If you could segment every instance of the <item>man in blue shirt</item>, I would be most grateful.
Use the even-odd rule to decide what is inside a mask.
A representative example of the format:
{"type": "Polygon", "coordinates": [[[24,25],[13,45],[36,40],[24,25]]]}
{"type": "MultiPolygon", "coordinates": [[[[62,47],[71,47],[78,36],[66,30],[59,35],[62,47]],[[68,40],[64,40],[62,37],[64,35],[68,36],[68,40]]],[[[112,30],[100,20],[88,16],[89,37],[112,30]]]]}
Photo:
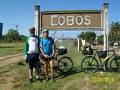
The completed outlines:
{"type": "Polygon", "coordinates": [[[54,41],[52,37],[49,37],[49,33],[47,29],[44,29],[43,32],[44,37],[42,38],[41,39],[40,43],[41,47],[41,51],[44,57],[45,64],[44,67],[46,76],[46,80],[49,80],[48,75],[48,66],[50,62],[51,72],[52,78],[55,82],[54,74],[55,70],[54,69],[54,59],[52,57],[54,56],[55,52],[55,46],[54,41]]]}

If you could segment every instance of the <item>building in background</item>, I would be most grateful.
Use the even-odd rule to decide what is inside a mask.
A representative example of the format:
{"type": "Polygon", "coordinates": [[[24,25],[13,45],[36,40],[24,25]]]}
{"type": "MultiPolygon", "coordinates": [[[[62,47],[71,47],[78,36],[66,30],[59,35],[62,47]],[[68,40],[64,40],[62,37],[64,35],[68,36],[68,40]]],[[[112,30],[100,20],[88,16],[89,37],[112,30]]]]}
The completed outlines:
{"type": "Polygon", "coordinates": [[[2,35],[3,23],[0,23],[0,38],[2,38],[2,35]]]}

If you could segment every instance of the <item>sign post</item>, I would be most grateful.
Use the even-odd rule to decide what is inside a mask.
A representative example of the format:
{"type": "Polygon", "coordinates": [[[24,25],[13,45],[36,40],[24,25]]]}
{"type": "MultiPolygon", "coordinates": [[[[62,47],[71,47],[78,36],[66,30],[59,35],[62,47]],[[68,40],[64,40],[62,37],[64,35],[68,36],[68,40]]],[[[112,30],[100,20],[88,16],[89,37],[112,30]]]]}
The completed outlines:
{"type": "Polygon", "coordinates": [[[77,41],[78,43],[78,51],[80,51],[80,38],[76,39],[79,41],[77,41]]]}
{"type": "Polygon", "coordinates": [[[104,3],[103,6],[103,23],[104,37],[104,50],[107,51],[108,49],[108,36],[109,32],[108,19],[108,12],[109,4],[108,3],[104,3]]]}
{"type": "MultiPolygon", "coordinates": [[[[105,51],[108,50],[108,35],[109,31],[108,20],[108,11],[109,5],[108,3],[104,3],[103,5],[103,9],[101,10],[70,10],[54,11],[43,11],[41,12],[40,10],[40,6],[36,5],[35,8],[35,22],[36,34],[39,36],[41,32],[41,28],[45,28],[51,30],[56,30],[65,29],[71,31],[69,30],[76,29],[89,29],[94,30],[92,29],[97,30],[99,29],[104,30],[104,49],[105,51]]],[[[79,43],[79,40],[78,41],[79,43]]],[[[78,49],[79,51],[79,48],[78,49]]]]}
{"type": "Polygon", "coordinates": [[[39,36],[40,32],[40,7],[41,6],[37,5],[35,7],[35,23],[36,35],[39,36]]]}

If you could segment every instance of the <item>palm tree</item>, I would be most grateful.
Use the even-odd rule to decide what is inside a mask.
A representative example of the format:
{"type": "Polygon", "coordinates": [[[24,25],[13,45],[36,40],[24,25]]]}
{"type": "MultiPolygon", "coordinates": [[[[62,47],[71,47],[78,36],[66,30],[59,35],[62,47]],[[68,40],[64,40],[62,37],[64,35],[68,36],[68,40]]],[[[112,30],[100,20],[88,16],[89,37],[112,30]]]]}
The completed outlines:
{"type": "Polygon", "coordinates": [[[115,42],[119,40],[120,40],[119,36],[120,38],[120,22],[112,22],[112,24],[110,26],[110,31],[109,36],[111,41],[115,41],[115,42]]]}

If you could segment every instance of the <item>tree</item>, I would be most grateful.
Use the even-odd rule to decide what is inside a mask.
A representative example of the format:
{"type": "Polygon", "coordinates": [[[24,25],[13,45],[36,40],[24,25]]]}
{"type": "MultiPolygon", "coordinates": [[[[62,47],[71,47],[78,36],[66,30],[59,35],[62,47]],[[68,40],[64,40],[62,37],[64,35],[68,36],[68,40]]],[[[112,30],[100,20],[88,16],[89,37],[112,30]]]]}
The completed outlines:
{"type": "Polygon", "coordinates": [[[81,38],[87,42],[93,44],[96,38],[96,33],[94,32],[81,32],[81,34],[77,36],[79,37],[77,38],[81,38]]]}
{"type": "Polygon", "coordinates": [[[13,29],[9,29],[8,33],[6,35],[8,41],[14,41],[18,40],[19,36],[19,32],[13,29]]]}
{"type": "Polygon", "coordinates": [[[97,37],[97,40],[98,44],[103,44],[103,37],[105,36],[101,35],[97,37]]]}
{"type": "Polygon", "coordinates": [[[89,43],[93,43],[96,37],[96,34],[93,32],[86,32],[85,35],[85,40],[89,43]]]}
{"type": "Polygon", "coordinates": [[[85,33],[83,32],[82,31],[80,35],[78,35],[78,39],[79,38],[81,37],[84,41],[85,37],[85,33]]]}
{"type": "Polygon", "coordinates": [[[110,26],[109,39],[110,41],[115,42],[120,40],[120,22],[112,22],[110,26]]]}
{"type": "Polygon", "coordinates": [[[96,36],[95,32],[84,32],[86,33],[82,32],[80,35],[80,37],[86,41],[87,42],[92,44],[93,43],[94,43],[96,36]]]}
{"type": "Polygon", "coordinates": [[[23,42],[25,42],[26,38],[27,37],[23,35],[19,35],[19,40],[23,42]]]}

